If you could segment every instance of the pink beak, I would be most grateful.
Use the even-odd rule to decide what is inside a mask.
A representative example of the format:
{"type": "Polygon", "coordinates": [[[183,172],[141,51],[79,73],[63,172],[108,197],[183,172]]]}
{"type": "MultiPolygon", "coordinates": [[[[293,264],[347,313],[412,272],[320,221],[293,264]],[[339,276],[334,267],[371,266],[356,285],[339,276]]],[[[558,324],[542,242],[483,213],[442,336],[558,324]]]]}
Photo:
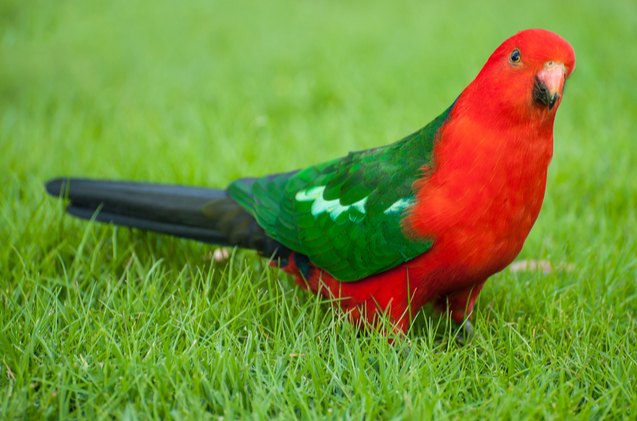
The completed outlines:
{"type": "Polygon", "coordinates": [[[566,73],[566,68],[562,63],[550,61],[544,64],[544,68],[537,74],[533,91],[533,98],[535,102],[552,109],[561,97],[564,85],[566,73]]]}

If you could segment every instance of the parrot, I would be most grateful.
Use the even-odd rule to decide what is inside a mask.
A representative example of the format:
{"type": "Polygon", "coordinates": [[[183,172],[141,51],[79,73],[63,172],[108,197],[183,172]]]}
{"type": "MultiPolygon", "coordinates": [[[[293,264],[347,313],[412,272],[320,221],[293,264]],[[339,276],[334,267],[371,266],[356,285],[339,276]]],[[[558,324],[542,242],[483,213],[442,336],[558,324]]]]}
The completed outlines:
{"type": "Polygon", "coordinates": [[[75,217],[176,236],[216,245],[251,249],[294,278],[298,285],[333,302],[355,325],[378,326],[381,320],[389,320],[392,331],[407,333],[415,314],[427,303],[460,326],[473,330],[470,321],[476,300],[487,279],[508,266],[519,253],[540,212],[545,193],[548,167],[553,155],[553,122],[563,97],[565,83],[575,68],[575,54],[571,45],[558,34],[544,29],[524,29],[504,41],[489,57],[477,75],[447,109],[422,128],[396,142],[383,146],[352,152],[343,157],[292,171],[234,180],[225,189],[84,178],[59,177],[46,182],[47,193],[65,200],[67,212],[75,217]]]}

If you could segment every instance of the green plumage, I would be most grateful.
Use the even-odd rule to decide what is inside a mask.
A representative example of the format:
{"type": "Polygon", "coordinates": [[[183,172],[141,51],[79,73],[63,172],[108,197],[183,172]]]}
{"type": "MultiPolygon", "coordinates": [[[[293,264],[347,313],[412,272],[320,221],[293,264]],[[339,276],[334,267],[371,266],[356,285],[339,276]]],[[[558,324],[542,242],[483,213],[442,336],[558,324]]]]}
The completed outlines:
{"type": "Polygon", "coordinates": [[[352,152],[345,157],[306,168],[295,172],[254,179],[241,179],[234,182],[228,188],[229,195],[254,216],[266,233],[290,249],[309,257],[310,261],[340,281],[355,281],[392,268],[425,252],[432,247],[433,241],[412,238],[404,232],[401,221],[414,203],[414,182],[423,176],[422,167],[430,163],[435,136],[448,116],[449,109],[423,128],[393,144],[364,151],[352,152]]]}

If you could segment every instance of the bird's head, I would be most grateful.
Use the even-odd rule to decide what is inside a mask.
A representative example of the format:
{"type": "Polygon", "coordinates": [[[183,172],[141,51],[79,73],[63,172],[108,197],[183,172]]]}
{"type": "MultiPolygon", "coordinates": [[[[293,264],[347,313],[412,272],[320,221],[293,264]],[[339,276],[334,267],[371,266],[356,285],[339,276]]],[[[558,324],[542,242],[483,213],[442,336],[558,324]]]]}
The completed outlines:
{"type": "Polygon", "coordinates": [[[563,96],[565,82],[575,67],[575,53],[570,44],[557,34],[543,29],[529,29],[520,32],[503,42],[490,57],[474,81],[467,89],[475,106],[492,112],[505,113],[524,119],[539,115],[547,117],[552,121],[563,96]]]}

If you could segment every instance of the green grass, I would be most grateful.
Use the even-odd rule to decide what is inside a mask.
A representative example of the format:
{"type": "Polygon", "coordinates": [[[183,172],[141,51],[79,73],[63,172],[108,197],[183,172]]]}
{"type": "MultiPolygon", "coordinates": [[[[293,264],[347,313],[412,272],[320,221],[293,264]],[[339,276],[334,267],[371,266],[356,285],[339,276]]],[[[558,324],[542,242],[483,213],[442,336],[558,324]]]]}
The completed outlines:
{"type": "Polygon", "coordinates": [[[510,2],[451,2],[436,6],[414,1],[212,1],[172,2],[4,0],[0,5],[0,376],[0,418],[203,418],[504,419],[637,418],[637,155],[634,143],[637,120],[637,8],[632,1],[510,2]],[[520,257],[569,264],[573,269],[548,273],[506,270],[489,280],[474,313],[477,336],[469,346],[457,346],[449,320],[421,313],[407,339],[390,344],[379,333],[359,333],[329,304],[296,288],[290,279],[249,253],[237,251],[228,264],[213,263],[208,246],[156,235],[84,223],[64,216],[61,203],[45,196],[41,183],[56,175],[79,175],[222,186],[236,177],[288,170],[394,140],[420,127],[446,108],[502,40],[522,28],[540,26],[555,30],[572,42],[579,58],[555,126],[555,152],[544,209],[520,257]]]}

